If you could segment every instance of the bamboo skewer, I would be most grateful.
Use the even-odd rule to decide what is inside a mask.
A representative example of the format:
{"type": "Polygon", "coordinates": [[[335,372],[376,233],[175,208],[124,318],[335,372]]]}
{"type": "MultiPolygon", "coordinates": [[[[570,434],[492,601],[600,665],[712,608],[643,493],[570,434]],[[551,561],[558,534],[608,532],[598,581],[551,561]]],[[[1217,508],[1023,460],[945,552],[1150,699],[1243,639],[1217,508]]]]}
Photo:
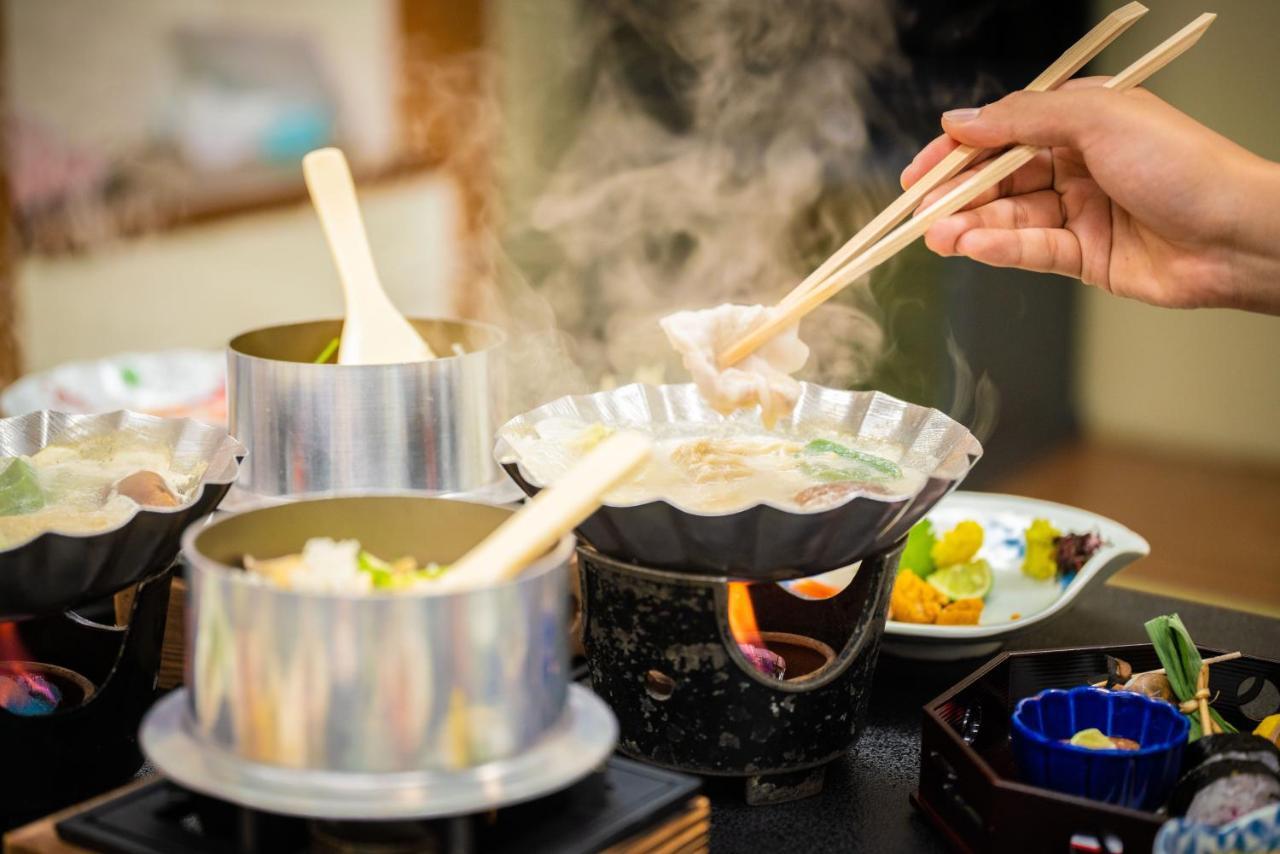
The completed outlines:
{"type": "Polygon", "coordinates": [[[442,590],[454,590],[498,584],[515,577],[527,566],[599,507],[603,495],[627,478],[650,458],[653,443],[645,436],[634,433],[618,433],[607,439],[573,466],[564,476],[532,499],[456,562],[432,588],[442,590]]]}
{"type": "MultiPolygon", "coordinates": [[[[1237,651],[1208,658],[1202,661],[1202,665],[1210,665],[1238,659],[1244,655],[1241,651],[1237,651]]],[[[1130,680],[1135,679],[1141,676],[1158,675],[1167,675],[1166,669],[1162,667],[1158,669],[1139,673],[1132,674],[1129,678],[1130,680]]],[[[1108,679],[1100,682],[1092,683],[1092,687],[1106,687],[1108,679]]]]}
{"type": "MultiPolygon", "coordinates": [[[[951,152],[879,214],[869,222],[780,301],[777,307],[786,308],[845,264],[884,236],[910,214],[932,190],[954,177],[988,150],[961,144],[951,152]]],[[[1026,87],[1026,91],[1048,91],[1058,88],[1149,11],[1142,3],[1131,2],[1110,14],[1070,48],[1026,87]]]]}
{"type": "MultiPolygon", "coordinates": [[[[1030,161],[1040,149],[1030,145],[1020,145],[1012,148],[990,162],[909,221],[901,225],[817,286],[790,301],[784,300],[767,321],[744,336],[720,355],[719,362],[721,369],[731,367],[753,352],[779,332],[797,323],[809,313],[848,285],[870,272],[920,237],[936,222],[958,211],[1030,161]]],[[[1104,88],[1122,91],[1138,85],[1194,45],[1217,17],[1211,13],[1205,13],[1104,84],[1104,88]]]]}

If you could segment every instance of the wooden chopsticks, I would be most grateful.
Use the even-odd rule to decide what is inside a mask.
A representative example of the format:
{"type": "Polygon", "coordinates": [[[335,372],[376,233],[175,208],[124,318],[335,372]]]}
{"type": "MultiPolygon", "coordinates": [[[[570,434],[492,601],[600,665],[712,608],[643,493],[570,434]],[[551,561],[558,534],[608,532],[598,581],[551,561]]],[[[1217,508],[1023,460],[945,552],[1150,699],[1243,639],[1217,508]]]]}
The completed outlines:
{"type": "MultiPolygon", "coordinates": [[[[784,308],[815,286],[821,283],[842,266],[884,236],[914,210],[932,190],[954,177],[988,150],[960,145],[909,188],[810,274],[777,305],[784,308]]],[[[1026,87],[1026,91],[1048,91],[1058,88],[1150,10],[1139,2],[1131,2],[1110,14],[1070,48],[1026,87]]]]}
{"type": "MultiPolygon", "coordinates": [[[[731,367],[753,352],[779,332],[797,323],[822,303],[896,254],[923,234],[937,221],[956,212],[1031,160],[1039,149],[1029,145],[1020,145],[991,160],[978,171],[907,222],[902,224],[856,256],[846,250],[862,236],[861,232],[779,303],[771,318],[744,336],[719,356],[721,368],[731,367]]],[[[1106,88],[1124,90],[1138,85],[1194,45],[1217,17],[1206,12],[1102,85],[1106,88]]],[[[910,210],[911,205],[901,204],[909,191],[862,231],[868,231],[880,220],[885,220],[876,228],[887,230],[889,224],[899,222],[910,210]]],[[[943,173],[943,160],[927,177],[943,173]]],[[[975,151],[969,158],[969,163],[980,153],[975,151]]],[[[1068,55],[1087,40],[1087,35],[1068,55]]],[[[920,193],[916,203],[926,194],[927,190],[920,193]]]]}

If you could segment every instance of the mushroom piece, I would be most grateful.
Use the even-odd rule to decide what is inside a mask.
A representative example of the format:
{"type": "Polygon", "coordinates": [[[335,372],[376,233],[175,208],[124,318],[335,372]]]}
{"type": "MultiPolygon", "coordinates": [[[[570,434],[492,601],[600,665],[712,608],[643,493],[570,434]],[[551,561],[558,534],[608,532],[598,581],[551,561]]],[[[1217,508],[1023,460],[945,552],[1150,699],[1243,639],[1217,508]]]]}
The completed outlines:
{"type": "Polygon", "coordinates": [[[153,471],[143,470],[129,475],[117,482],[112,488],[115,493],[131,499],[140,505],[148,507],[176,507],[181,503],[162,476],[153,471]]]}

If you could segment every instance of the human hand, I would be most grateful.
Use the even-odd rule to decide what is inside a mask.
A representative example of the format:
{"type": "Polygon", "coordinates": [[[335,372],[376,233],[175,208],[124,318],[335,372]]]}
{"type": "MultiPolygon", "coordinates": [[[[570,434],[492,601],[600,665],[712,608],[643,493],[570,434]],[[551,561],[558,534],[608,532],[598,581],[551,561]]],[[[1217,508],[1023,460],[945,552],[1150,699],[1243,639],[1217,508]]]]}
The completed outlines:
{"type": "MultiPolygon", "coordinates": [[[[926,244],[941,255],[964,255],[984,263],[1068,275],[1117,294],[1157,305],[1235,307],[1280,314],[1280,166],[1258,157],[1202,125],[1145,90],[1118,92],[1101,88],[1096,80],[1084,80],[1050,93],[1019,92],[977,110],[954,110],[943,115],[944,134],[924,148],[902,174],[903,187],[909,187],[960,143],[995,149],[1022,143],[1047,147],[1036,158],[958,213],[935,223],[926,234],[926,244]]],[[[925,198],[925,206],[972,173],[970,169],[925,198]]]]}

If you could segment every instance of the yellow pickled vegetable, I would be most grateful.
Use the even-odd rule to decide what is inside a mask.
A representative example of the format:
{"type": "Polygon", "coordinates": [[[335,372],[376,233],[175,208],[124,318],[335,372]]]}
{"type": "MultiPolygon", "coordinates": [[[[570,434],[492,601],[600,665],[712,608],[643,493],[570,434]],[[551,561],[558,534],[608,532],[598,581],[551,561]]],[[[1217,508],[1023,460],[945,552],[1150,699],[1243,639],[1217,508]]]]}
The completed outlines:
{"type": "Polygon", "coordinates": [[[1039,580],[1045,580],[1055,577],[1058,569],[1056,555],[1057,541],[1061,534],[1047,519],[1034,519],[1026,532],[1026,551],[1021,571],[1026,575],[1039,580]]]}
{"type": "Polygon", "coordinates": [[[1078,732],[1068,741],[1071,745],[1095,749],[1115,749],[1116,745],[1114,741],[1096,728],[1088,728],[1078,732]]]}
{"type": "Polygon", "coordinates": [[[1265,738],[1280,747],[1280,714],[1273,714],[1263,719],[1258,725],[1253,732],[1254,735],[1265,738]]]}
{"type": "Polygon", "coordinates": [[[931,624],[935,622],[948,600],[946,596],[911,571],[905,569],[897,574],[891,595],[890,618],[904,622],[931,624]]]}
{"type": "Polygon", "coordinates": [[[975,521],[962,521],[935,543],[931,550],[931,555],[938,568],[971,562],[983,544],[984,534],[983,528],[975,521]]]}

